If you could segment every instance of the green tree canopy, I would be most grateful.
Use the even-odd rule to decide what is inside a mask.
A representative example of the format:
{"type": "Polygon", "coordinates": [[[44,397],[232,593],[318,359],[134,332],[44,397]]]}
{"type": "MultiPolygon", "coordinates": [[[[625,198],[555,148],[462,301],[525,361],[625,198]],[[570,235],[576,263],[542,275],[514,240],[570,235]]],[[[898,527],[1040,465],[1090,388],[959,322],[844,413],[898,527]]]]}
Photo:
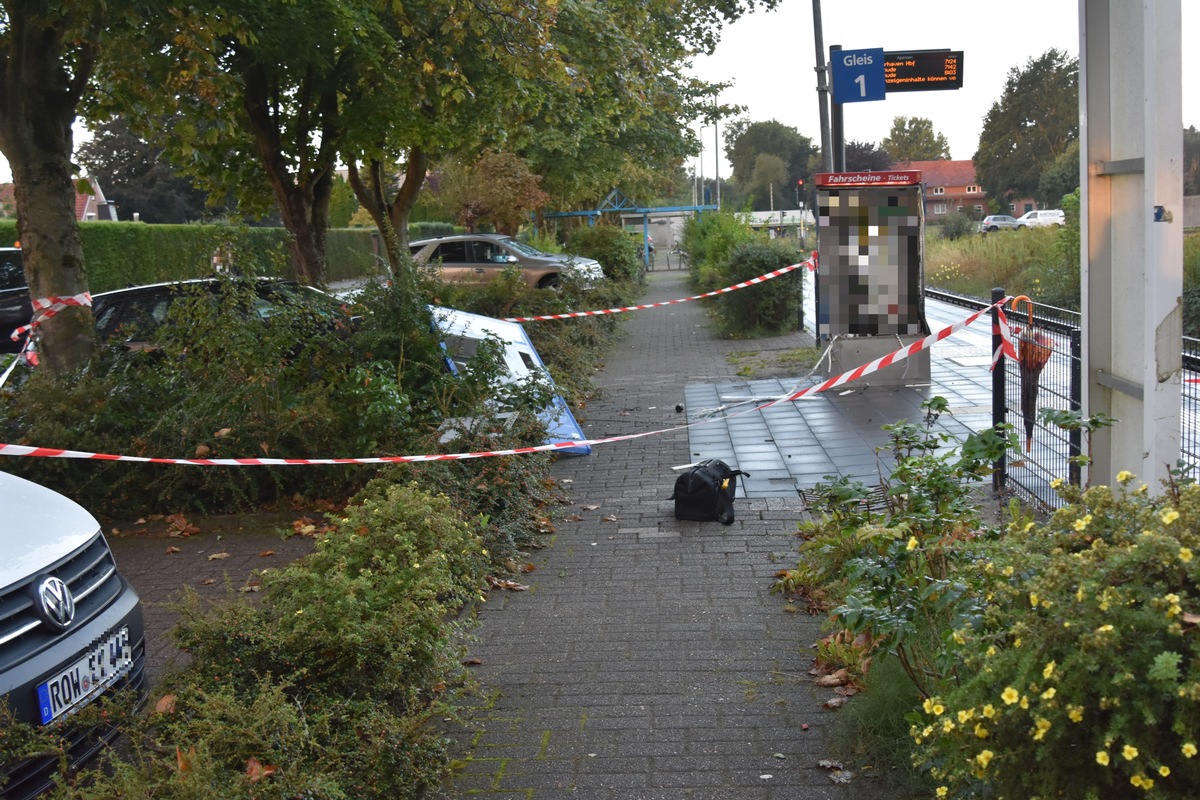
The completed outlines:
{"type": "Polygon", "coordinates": [[[1042,202],[1056,203],[1059,198],[1038,197],[1042,173],[1064,154],[1078,137],[1078,61],[1052,48],[1041,56],[1029,60],[1024,69],[1010,69],[1002,97],[987,112],[974,161],[977,179],[991,198],[1008,200],[1035,197],[1042,202]]]}
{"type": "Polygon", "coordinates": [[[767,210],[770,206],[770,191],[773,184],[775,193],[775,207],[779,208],[784,201],[779,195],[784,192],[790,206],[794,201],[795,188],[799,179],[811,182],[810,159],[818,150],[811,140],[796,129],[773,120],[765,122],[750,122],[744,118],[733,122],[727,127],[725,153],[733,168],[732,182],[751,196],[754,210],[767,210]],[[760,163],[761,156],[769,156],[775,159],[760,163]],[[783,174],[779,175],[777,163],[783,167],[783,174]]]}
{"type": "Polygon", "coordinates": [[[531,172],[526,162],[514,154],[487,151],[474,162],[469,164],[457,159],[448,159],[438,170],[438,190],[436,194],[436,203],[470,231],[475,231],[479,223],[489,223],[499,232],[513,235],[528,218],[530,212],[543,208],[548,199],[547,194],[541,190],[539,177],[531,172]]]}
{"type": "Polygon", "coordinates": [[[950,159],[950,150],[948,141],[944,135],[935,132],[931,121],[925,118],[898,116],[894,118],[889,136],[880,142],[881,147],[888,152],[894,162],[900,162],[950,159]]]}
{"type": "Polygon", "coordinates": [[[141,221],[149,223],[184,223],[195,222],[224,213],[224,206],[208,206],[208,194],[196,189],[188,178],[179,174],[163,156],[162,148],[150,144],[132,132],[123,118],[116,118],[100,125],[93,133],[93,137],[78,148],[75,155],[89,176],[99,181],[107,198],[118,204],[122,219],[132,219],[135,214],[141,221]]]}
{"type": "Polygon", "coordinates": [[[851,140],[845,143],[845,167],[847,171],[880,171],[888,169],[894,161],[889,153],[874,143],[851,140]]]}

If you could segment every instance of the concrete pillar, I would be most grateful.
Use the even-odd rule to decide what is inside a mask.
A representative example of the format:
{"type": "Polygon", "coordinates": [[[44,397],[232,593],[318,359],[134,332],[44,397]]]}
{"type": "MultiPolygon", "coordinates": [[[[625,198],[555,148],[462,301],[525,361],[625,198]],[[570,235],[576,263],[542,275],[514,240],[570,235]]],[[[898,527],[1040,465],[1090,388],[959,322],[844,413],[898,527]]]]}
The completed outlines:
{"type": "Polygon", "coordinates": [[[1080,71],[1082,228],[1081,264],[1085,375],[1084,414],[1102,412],[1121,421],[1093,435],[1091,483],[1112,483],[1117,472],[1128,469],[1155,488],[1179,458],[1181,365],[1183,216],[1182,181],[1181,0],[1080,0],[1080,71]]]}

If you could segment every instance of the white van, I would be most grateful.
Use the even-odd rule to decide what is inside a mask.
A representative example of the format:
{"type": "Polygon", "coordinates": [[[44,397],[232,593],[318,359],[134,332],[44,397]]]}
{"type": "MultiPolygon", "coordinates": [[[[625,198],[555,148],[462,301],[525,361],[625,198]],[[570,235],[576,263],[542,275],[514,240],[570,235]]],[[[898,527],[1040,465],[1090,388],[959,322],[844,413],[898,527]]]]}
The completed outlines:
{"type": "Polygon", "coordinates": [[[1018,230],[1027,228],[1055,226],[1060,227],[1065,224],[1065,214],[1062,210],[1054,209],[1047,210],[1036,210],[1028,212],[1016,220],[1016,225],[1018,230]]]}

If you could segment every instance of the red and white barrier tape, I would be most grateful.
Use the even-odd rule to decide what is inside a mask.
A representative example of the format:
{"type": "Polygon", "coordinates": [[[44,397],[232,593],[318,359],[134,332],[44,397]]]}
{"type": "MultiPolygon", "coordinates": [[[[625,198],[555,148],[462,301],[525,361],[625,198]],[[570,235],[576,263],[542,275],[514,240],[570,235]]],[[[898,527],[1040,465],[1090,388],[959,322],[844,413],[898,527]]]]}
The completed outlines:
{"type": "Polygon", "coordinates": [[[767,273],[744,282],[699,295],[662,302],[609,309],[523,317],[505,318],[504,321],[514,322],[543,321],[615,314],[678,304],[715,296],[762,283],[800,268],[805,267],[814,272],[818,270],[818,259],[817,252],[813,251],[811,256],[804,261],[767,273]]]}
{"type": "Polygon", "coordinates": [[[380,464],[461,460],[557,451],[580,446],[592,446],[636,439],[679,431],[765,409],[783,402],[788,402],[837,387],[898,362],[951,336],[969,326],[995,306],[990,306],[921,340],[819,384],[733,414],[652,431],[579,441],[567,441],[528,447],[489,451],[429,455],[310,459],[290,458],[244,458],[198,459],[164,458],[128,456],[0,443],[0,455],[130,462],[194,466],[282,466],[315,465],[380,464]]]}
{"type": "Polygon", "coordinates": [[[36,299],[31,302],[34,314],[30,323],[17,328],[10,336],[13,341],[19,340],[22,334],[35,328],[43,321],[70,307],[92,306],[92,299],[90,293],[86,292],[69,297],[53,297],[36,299]]]}

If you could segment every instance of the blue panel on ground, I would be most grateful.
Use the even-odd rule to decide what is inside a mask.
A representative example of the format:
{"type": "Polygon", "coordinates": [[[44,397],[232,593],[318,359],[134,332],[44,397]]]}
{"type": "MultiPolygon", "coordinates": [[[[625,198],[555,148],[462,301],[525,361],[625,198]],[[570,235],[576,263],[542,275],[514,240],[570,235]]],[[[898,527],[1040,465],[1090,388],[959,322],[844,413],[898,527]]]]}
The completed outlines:
{"type": "MultiPolygon", "coordinates": [[[[447,350],[446,361],[451,371],[458,374],[474,352],[473,343],[477,344],[492,336],[503,342],[505,347],[505,363],[508,371],[507,380],[516,382],[526,378],[540,369],[553,388],[553,381],[527,333],[520,324],[449,308],[431,307],[434,323],[443,336],[443,347],[447,350]],[[469,345],[466,347],[451,347],[446,340],[469,345]]],[[[547,430],[547,443],[555,443],[586,440],[585,435],[565,400],[555,392],[551,405],[538,415],[547,430]]],[[[592,450],[588,444],[554,451],[574,455],[588,455],[592,450]]]]}

